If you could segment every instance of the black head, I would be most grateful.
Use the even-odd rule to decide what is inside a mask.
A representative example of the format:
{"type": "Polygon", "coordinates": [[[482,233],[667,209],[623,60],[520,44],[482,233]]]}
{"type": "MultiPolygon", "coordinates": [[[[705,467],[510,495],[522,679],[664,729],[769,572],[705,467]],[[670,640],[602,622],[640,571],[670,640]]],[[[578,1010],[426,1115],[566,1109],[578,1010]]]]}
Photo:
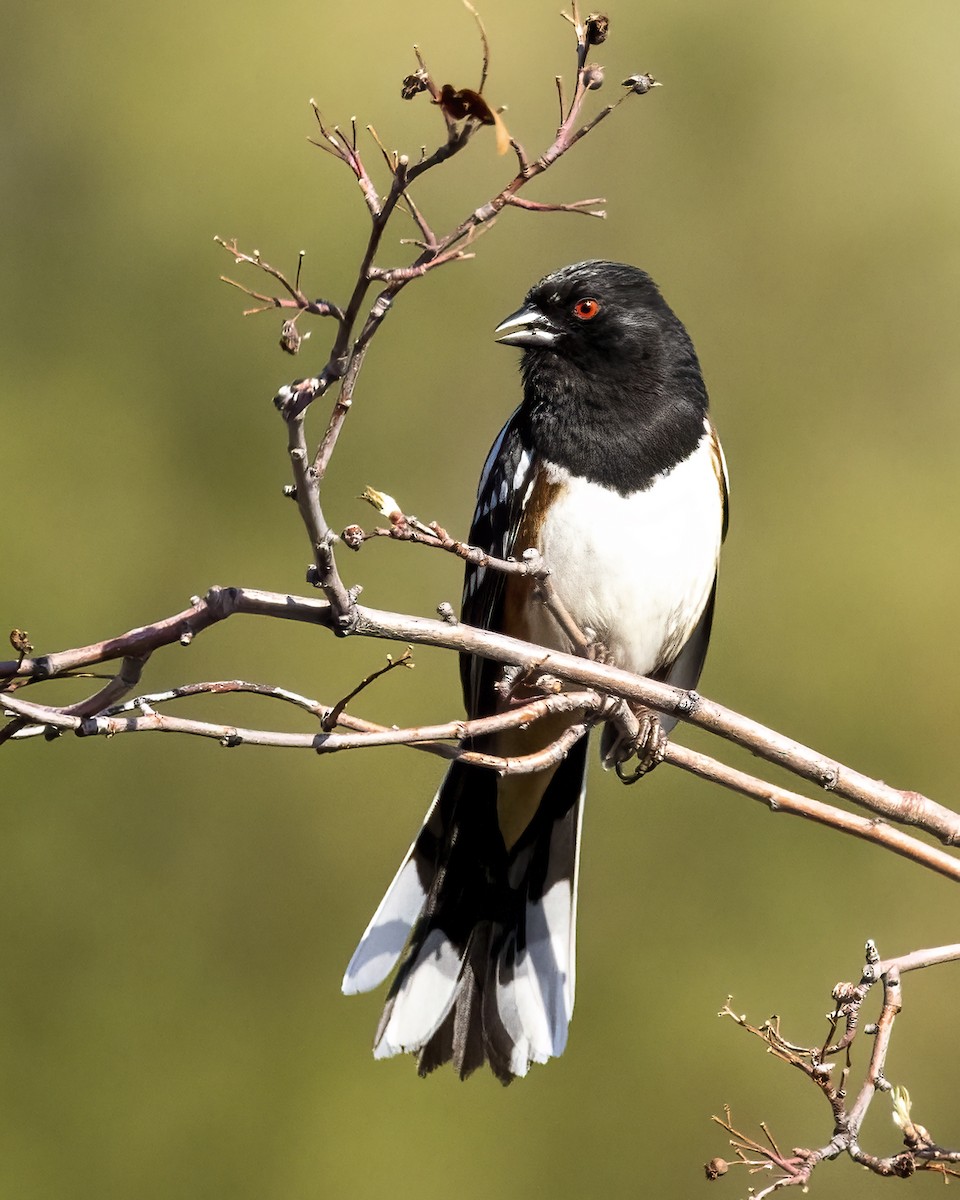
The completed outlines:
{"type": "Polygon", "coordinates": [[[528,293],[522,307],[499,325],[496,332],[501,343],[530,350],[546,350],[585,368],[609,361],[611,355],[634,357],[645,349],[652,353],[665,327],[678,323],[651,278],[642,270],[626,264],[592,260],[562,268],[541,280],[528,293]]]}
{"type": "MultiPolygon", "coordinates": [[[[630,458],[641,452],[645,467],[663,471],[691,451],[702,435],[707,396],[695,351],[684,327],[645,272],[627,264],[592,260],[565,267],[544,278],[529,291],[522,307],[497,327],[498,342],[524,349],[521,367],[525,388],[524,415],[533,440],[547,456],[559,462],[558,454],[575,464],[594,445],[597,457],[619,445],[630,458]]],[[[640,463],[626,472],[634,478],[640,463]]]]}

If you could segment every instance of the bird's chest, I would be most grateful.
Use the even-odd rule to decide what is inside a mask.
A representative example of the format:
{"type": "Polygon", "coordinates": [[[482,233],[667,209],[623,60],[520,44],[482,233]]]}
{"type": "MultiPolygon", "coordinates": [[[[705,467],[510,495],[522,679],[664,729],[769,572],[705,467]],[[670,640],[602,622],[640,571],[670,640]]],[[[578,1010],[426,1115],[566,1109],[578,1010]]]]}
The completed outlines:
{"type": "MultiPolygon", "coordinates": [[[[617,665],[645,675],[672,661],[689,638],[707,604],[715,578],[721,540],[722,499],[712,456],[706,438],[688,459],[656,478],[648,487],[625,496],[546,463],[539,487],[548,490],[550,500],[539,523],[539,547],[551,571],[551,578],[560,600],[581,627],[592,629],[606,645],[617,665]]],[[[532,619],[541,627],[529,632],[538,640],[556,640],[556,629],[550,638],[549,620],[542,613],[532,619]]]]}

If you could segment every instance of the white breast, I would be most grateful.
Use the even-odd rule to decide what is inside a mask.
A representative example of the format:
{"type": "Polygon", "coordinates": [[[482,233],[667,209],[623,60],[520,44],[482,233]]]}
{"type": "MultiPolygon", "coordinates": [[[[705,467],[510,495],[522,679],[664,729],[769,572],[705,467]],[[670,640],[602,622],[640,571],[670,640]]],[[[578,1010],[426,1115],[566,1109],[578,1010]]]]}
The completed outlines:
{"type": "Polygon", "coordinates": [[[674,659],[698,623],[714,584],[722,534],[723,506],[710,439],[706,433],[692,456],[658,478],[645,490],[623,496],[547,463],[549,480],[561,485],[542,530],[541,548],[560,600],[582,628],[592,628],[609,649],[617,666],[646,675],[674,659]]]}

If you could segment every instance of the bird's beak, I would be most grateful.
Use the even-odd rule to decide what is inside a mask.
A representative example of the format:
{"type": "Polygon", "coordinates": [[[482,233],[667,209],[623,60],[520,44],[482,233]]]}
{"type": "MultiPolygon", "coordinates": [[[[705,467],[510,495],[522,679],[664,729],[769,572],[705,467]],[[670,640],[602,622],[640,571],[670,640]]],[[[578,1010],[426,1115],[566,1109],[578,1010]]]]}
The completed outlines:
{"type": "Polygon", "coordinates": [[[535,306],[525,306],[502,321],[495,330],[496,340],[501,344],[525,348],[547,348],[556,343],[560,330],[535,306]]]}

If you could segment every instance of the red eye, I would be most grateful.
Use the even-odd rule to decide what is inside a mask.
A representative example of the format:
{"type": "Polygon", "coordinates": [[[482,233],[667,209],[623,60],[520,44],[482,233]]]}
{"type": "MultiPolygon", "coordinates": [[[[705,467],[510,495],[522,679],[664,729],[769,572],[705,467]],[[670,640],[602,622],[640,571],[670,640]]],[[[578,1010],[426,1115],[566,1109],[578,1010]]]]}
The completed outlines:
{"type": "Polygon", "coordinates": [[[593,319],[600,312],[600,304],[596,299],[587,297],[580,300],[574,305],[573,310],[574,315],[578,318],[585,321],[593,319]]]}

